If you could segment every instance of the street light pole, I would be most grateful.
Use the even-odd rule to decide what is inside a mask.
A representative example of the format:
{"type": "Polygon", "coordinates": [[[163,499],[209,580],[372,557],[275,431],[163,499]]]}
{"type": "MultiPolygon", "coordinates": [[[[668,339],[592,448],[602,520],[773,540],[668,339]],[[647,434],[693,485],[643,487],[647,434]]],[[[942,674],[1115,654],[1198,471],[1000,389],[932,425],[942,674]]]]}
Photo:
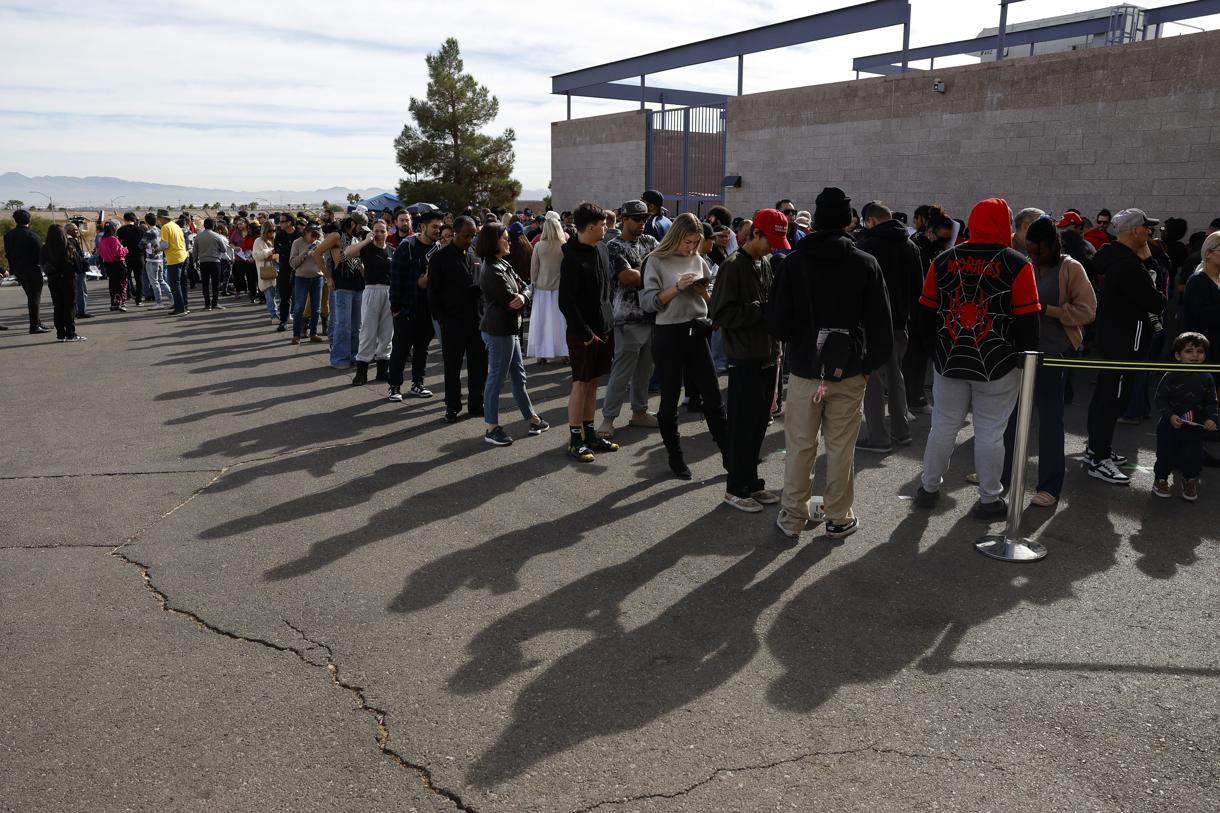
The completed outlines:
{"type": "Polygon", "coordinates": [[[50,195],[40,192],[36,190],[29,190],[29,194],[38,194],[48,199],[48,210],[51,214],[51,218],[54,220],[54,210],[53,201],[50,195]]]}

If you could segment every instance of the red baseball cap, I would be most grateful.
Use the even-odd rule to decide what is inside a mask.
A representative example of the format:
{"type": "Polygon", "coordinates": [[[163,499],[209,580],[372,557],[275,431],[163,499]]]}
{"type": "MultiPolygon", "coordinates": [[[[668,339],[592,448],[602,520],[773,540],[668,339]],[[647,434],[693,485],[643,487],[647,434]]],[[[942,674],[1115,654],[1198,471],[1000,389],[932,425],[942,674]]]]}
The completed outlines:
{"type": "Polygon", "coordinates": [[[1076,225],[1082,225],[1083,221],[1080,215],[1070,211],[1065,213],[1061,220],[1056,225],[1057,228],[1064,228],[1076,225]]]}
{"type": "Polygon", "coordinates": [[[753,220],[753,228],[757,229],[763,233],[772,247],[784,250],[790,250],[791,246],[787,237],[789,222],[786,216],[778,210],[773,208],[767,208],[756,211],[753,220]]]}

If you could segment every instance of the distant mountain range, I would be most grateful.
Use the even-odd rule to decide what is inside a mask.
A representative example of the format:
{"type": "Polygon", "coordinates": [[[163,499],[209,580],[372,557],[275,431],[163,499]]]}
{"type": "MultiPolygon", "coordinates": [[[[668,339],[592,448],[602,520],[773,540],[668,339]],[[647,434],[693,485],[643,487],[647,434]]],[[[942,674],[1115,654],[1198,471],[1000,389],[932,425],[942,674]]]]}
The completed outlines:
{"type": "Polygon", "coordinates": [[[364,199],[390,190],[379,188],[352,189],[344,187],[295,191],[291,190],[263,190],[247,191],[170,185],[132,181],[111,177],[27,176],[14,172],[0,173],[0,205],[9,200],[18,200],[41,208],[47,205],[46,195],[52,198],[57,208],[110,207],[113,200],[115,208],[176,207],[192,204],[199,207],[219,201],[224,206],[257,202],[261,205],[302,204],[320,204],[323,200],[343,204],[348,193],[356,192],[364,199]]]}
{"type": "MultiPolygon", "coordinates": [[[[354,192],[366,199],[390,190],[383,188],[352,189],[343,187],[297,191],[289,190],[265,190],[247,191],[170,185],[130,181],[113,177],[27,176],[14,172],[0,173],[0,206],[10,200],[21,200],[28,206],[46,207],[46,195],[52,198],[57,208],[111,208],[111,202],[116,209],[134,208],[177,207],[188,205],[202,207],[218,201],[225,207],[256,202],[263,206],[291,205],[318,205],[324,200],[340,204],[346,203],[347,195],[354,192]]],[[[522,190],[521,200],[541,201],[547,194],[547,190],[522,190]]]]}

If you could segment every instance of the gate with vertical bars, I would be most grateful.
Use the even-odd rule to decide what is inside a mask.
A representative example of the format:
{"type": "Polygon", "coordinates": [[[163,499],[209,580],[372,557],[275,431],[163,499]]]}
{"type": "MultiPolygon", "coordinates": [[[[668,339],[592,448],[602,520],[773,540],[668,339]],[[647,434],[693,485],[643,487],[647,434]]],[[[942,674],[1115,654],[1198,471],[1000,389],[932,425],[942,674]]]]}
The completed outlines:
{"type": "Polygon", "coordinates": [[[662,194],[671,213],[692,212],[701,218],[708,208],[724,202],[724,186],[726,159],[726,107],[722,105],[653,110],[647,117],[648,127],[646,142],[646,188],[657,190],[662,194]]]}

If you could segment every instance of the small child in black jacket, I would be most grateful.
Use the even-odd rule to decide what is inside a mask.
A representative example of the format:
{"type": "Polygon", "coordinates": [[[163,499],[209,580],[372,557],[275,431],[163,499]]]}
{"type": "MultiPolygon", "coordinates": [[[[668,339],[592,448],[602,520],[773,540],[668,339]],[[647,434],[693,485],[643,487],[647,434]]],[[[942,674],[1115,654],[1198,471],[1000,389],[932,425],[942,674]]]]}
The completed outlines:
{"type": "MultiPolygon", "coordinates": [[[[1169,475],[1175,468],[1182,474],[1181,491],[1183,499],[1193,501],[1197,499],[1197,481],[1202,465],[1202,432],[1217,430],[1218,412],[1216,381],[1209,373],[1178,370],[1166,374],[1157,387],[1155,402],[1161,416],[1157,429],[1157,458],[1155,464],[1153,494],[1165,498],[1171,497],[1168,480],[1169,475]]],[[[1174,357],[1181,363],[1202,363],[1206,356],[1209,342],[1201,333],[1187,332],[1178,336],[1174,343],[1174,357]]]]}

